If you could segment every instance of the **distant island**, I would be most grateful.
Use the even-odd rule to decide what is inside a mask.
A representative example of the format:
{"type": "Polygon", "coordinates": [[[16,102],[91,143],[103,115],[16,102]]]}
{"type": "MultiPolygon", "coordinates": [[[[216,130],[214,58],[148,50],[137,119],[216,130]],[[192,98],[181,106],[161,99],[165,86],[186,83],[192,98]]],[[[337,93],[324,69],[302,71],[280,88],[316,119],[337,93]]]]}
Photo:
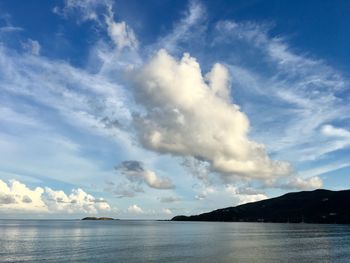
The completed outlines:
{"type": "Polygon", "coordinates": [[[86,217],[80,220],[119,220],[117,219],[106,217],[98,217],[100,218],[96,217],[86,217]]]}
{"type": "Polygon", "coordinates": [[[334,191],[319,189],[312,191],[306,191],[290,193],[278,197],[231,207],[215,210],[211,212],[189,216],[180,215],[170,219],[173,221],[212,221],[235,222],[264,222],[287,223],[333,223],[350,224],[350,190],[334,191]]]}

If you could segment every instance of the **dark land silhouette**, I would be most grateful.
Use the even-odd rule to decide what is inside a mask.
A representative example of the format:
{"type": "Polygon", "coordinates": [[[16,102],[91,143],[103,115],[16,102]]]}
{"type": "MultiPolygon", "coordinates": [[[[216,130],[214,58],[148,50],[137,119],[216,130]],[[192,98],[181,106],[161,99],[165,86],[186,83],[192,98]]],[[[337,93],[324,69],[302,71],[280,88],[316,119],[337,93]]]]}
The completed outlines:
{"type": "Polygon", "coordinates": [[[189,216],[175,216],[171,221],[214,221],[237,222],[265,222],[288,223],[329,223],[350,224],[350,190],[335,191],[319,189],[312,191],[307,191],[288,193],[279,197],[264,200],[226,208],[215,210],[211,212],[189,216]]]}

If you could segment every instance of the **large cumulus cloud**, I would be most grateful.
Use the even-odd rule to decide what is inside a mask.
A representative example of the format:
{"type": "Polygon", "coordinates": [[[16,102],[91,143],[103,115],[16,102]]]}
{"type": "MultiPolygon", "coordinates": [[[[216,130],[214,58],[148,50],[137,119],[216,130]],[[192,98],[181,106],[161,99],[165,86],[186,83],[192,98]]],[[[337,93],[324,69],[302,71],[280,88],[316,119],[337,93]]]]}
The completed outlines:
{"type": "Polygon", "coordinates": [[[193,156],[198,159],[208,161],[212,170],[222,174],[261,179],[289,174],[291,169],[288,163],[272,160],[268,157],[264,145],[252,141],[248,136],[250,125],[247,116],[241,111],[239,107],[231,102],[230,91],[230,78],[228,70],[222,64],[215,64],[209,73],[203,77],[199,63],[186,52],[180,61],[171,56],[165,50],[161,50],[135,74],[134,90],[136,101],[144,107],[145,112],[134,118],[140,140],[145,147],[154,151],[184,156],[193,156]]]}

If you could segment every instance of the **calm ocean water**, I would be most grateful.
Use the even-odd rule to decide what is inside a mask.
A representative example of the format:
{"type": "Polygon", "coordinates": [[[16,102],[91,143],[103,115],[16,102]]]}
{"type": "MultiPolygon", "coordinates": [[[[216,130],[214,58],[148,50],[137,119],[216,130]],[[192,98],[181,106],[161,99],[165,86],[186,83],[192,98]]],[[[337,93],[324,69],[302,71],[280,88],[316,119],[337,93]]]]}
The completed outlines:
{"type": "Polygon", "coordinates": [[[350,226],[346,225],[279,224],[257,223],[225,223],[146,221],[104,221],[24,220],[0,220],[0,262],[7,262],[299,262],[350,262],[350,226]]]}

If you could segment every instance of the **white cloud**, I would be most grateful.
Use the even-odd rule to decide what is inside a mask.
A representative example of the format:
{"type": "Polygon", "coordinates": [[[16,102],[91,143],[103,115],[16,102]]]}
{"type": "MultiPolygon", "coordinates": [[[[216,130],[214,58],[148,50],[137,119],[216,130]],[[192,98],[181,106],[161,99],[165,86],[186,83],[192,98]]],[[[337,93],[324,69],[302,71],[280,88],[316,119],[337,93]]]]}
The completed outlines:
{"type": "Polygon", "coordinates": [[[5,212],[19,212],[21,213],[26,212],[31,213],[35,212],[46,213],[97,213],[103,211],[108,211],[111,209],[107,201],[101,198],[96,198],[80,189],[73,189],[71,194],[67,195],[62,191],[56,191],[49,188],[36,187],[35,189],[31,189],[24,184],[15,180],[11,180],[8,184],[0,179],[0,211],[5,212]]]}
{"type": "Polygon", "coordinates": [[[135,35],[133,30],[124,22],[126,21],[119,22],[115,22],[113,18],[114,14],[110,6],[108,15],[106,17],[107,30],[110,37],[114,42],[118,49],[121,50],[127,47],[131,49],[136,49],[138,46],[138,42],[135,35]]]}
{"type": "Polygon", "coordinates": [[[260,190],[252,188],[253,187],[240,187],[236,189],[235,188],[235,192],[238,194],[243,195],[256,195],[263,194],[260,190]]]}
{"type": "Polygon", "coordinates": [[[225,59],[232,70],[234,84],[239,85],[240,93],[254,101],[259,94],[259,104],[254,105],[247,99],[243,106],[252,120],[255,128],[254,137],[263,142],[278,156],[291,161],[299,162],[316,160],[328,153],[347,147],[338,140],[340,138],[319,136],[320,127],[349,115],[349,108],[342,93],[348,85],[348,80],[337,70],[324,61],[299,52],[295,52],[283,37],[273,37],[270,31],[272,26],[250,22],[220,21],[217,25],[215,38],[212,44],[215,50],[220,50],[223,46],[230,49],[233,58],[225,59]],[[244,64],[236,65],[236,61],[244,61],[244,64]]]}
{"type": "Polygon", "coordinates": [[[125,175],[128,180],[132,182],[143,183],[143,182],[149,186],[149,187],[162,190],[163,189],[170,189],[174,188],[174,186],[172,182],[169,178],[165,177],[158,177],[154,171],[144,169],[143,165],[141,162],[135,161],[123,161],[119,167],[117,167],[120,172],[124,175],[125,175]]]}
{"type": "Polygon", "coordinates": [[[327,136],[332,136],[336,137],[345,138],[350,140],[350,132],[347,130],[342,128],[338,128],[328,124],[323,126],[322,125],[321,133],[327,136]]]}
{"type": "MultiPolygon", "coordinates": [[[[87,133],[91,136],[102,136],[116,146],[123,145],[123,149],[136,148],[131,146],[130,134],[122,131],[122,126],[130,122],[131,116],[130,109],[124,91],[115,81],[111,81],[108,77],[88,72],[74,67],[65,62],[51,60],[41,56],[33,56],[25,53],[19,54],[1,46],[0,51],[0,88],[8,96],[9,100],[3,100],[0,109],[0,117],[7,127],[17,128],[12,132],[2,130],[0,141],[0,153],[3,157],[0,162],[3,171],[12,171],[22,174],[33,174],[43,178],[48,177],[70,183],[84,185],[87,181],[91,183],[99,177],[106,176],[106,170],[101,168],[101,163],[86,156],[82,156],[81,149],[76,148],[76,139],[70,137],[70,133],[66,134],[67,138],[59,134],[58,126],[66,128],[71,127],[77,132],[87,133]],[[26,103],[18,102],[18,98],[25,98],[26,103]],[[42,107],[49,109],[44,111],[42,107]]],[[[89,146],[82,144],[82,148],[89,146]]]]}
{"type": "Polygon", "coordinates": [[[314,168],[300,171],[300,173],[302,176],[303,177],[312,177],[324,174],[330,172],[335,171],[340,169],[345,168],[350,166],[350,162],[344,162],[339,163],[336,163],[318,166],[314,168]]]}
{"type": "Polygon", "coordinates": [[[173,29],[170,33],[159,39],[155,45],[152,45],[152,48],[155,49],[163,48],[168,51],[175,52],[180,49],[181,44],[191,42],[192,39],[199,38],[205,28],[206,27],[202,25],[205,24],[206,14],[205,9],[202,4],[198,1],[189,1],[188,9],[185,13],[183,18],[179,22],[175,24],[173,29]]]}
{"type": "Polygon", "coordinates": [[[323,182],[321,178],[317,176],[313,176],[313,177],[306,178],[294,177],[285,183],[280,185],[280,188],[287,189],[309,190],[319,189],[322,188],[323,184],[323,182]]]}
{"type": "Polygon", "coordinates": [[[0,14],[0,24],[3,26],[0,26],[0,37],[2,33],[13,33],[21,31],[23,31],[23,28],[15,26],[12,25],[11,20],[12,20],[10,15],[8,14],[2,14],[4,13],[0,14]]]}
{"type": "Polygon", "coordinates": [[[202,76],[200,67],[196,60],[187,54],[179,61],[170,56],[165,50],[160,50],[152,59],[137,72],[134,90],[137,102],[143,105],[147,111],[145,115],[135,118],[135,124],[138,129],[140,139],[144,146],[155,151],[175,154],[185,156],[192,156],[209,161],[211,165],[211,169],[217,172],[255,178],[264,178],[287,174],[291,171],[288,163],[270,160],[266,153],[264,145],[256,143],[248,138],[249,126],[249,121],[246,115],[240,111],[238,106],[229,102],[227,96],[230,90],[227,72],[222,65],[216,64],[206,79],[202,76]]]}
{"type": "Polygon", "coordinates": [[[148,186],[152,188],[159,189],[169,189],[174,188],[174,187],[170,179],[168,178],[158,178],[156,174],[152,171],[146,170],[143,175],[145,181],[148,186]]]}
{"type": "Polygon", "coordinates": [[[207,187],[199,187],[199,193],[195,196],[196,202],[196,207],[200,208],[201,206],[203,207],[199,210],[208,211],[216,209],[220,207],[225,207],[234,206],[250,202],[260,201],[261,200],[269,198],[264,192],[253,189],[243,191],[243,187],[238,187],[232,184],[226,184],[224,185],[218,185],[207,187]]]}
{"type": "Polygon", "coordinates": [[[208,83],[209,87],[210,87],[213,94],[218,97],[228,102],[230,102],[231,98],[230,97],[230,77],[228,69],[224,66],[218,63],[216,63],[210,72],[206,74],[205,79],[208,83]]]}
{"type": "Polygon", "coordinates": [[[42,198],[43,192],[44,194],[44,189],[40,187],[35,188],[33,190],[29,188],[24,184],[14,180],[9,182],[8,184],[0,179],[0,210],[4,212],[4,211],[8,210],[12,211],[31,212],[47,212],[48,208],[42,198]]]}
{"type": "Polygon", "coordinates": [[[128,207],[128,212],[131,213],[136,214],[140,214],[144,213],[143,209],[137,205],[135,204],[128,207]]]}
{"type": "Polygon", "coordinates": [[[215,188],[212,186],[206,186],[198,193],[200,194],[195,195],[195,199],[199,200],[203,200],[204,199],[208,197],[206,196],[213,194],[217,192],[215,188]]]}
{"type": "Polygon", "coordinates": [[[172,209],[164,208],[162,211],[164,214],[169,215],[173,214],[174,213],[170,210],[172,209]]]}
{"type": "Polygon", "coordinates": [[[201,181],[205,184],[207,184],[207,185],[211,183],[210,176],[210,163],[206,161],[199,160],[195,158],[190,156],[191,157],[187,157],[183,158],[182,166],[195,178],[199,179],[201,181]]]}
{"type": "Polygon", "coordinates": [[[248,203],[255,202],[267,199],[268,197],[266,195],[262,194],[257,194],[255,195],[238,195],[234,196],[236,205],[239,205],[248,203]]]}
{"type": "Polygon", "coordinates": [[[226,187],[225,185],[225,192],[229,193],[233,199],[233,201],[235,205],[239,205],[247,203],[254,202],[266,199],[268,198],[264,193],[258,192],[253,189],[249,188],[238,188],[231,185],[227,185],[226,187]]]}
{"type": "Polygon", "coordinates": [[[11,26],[2,26],[4,27],[0,27],[0,33],[9,33],[14,32],[23,31],[23,28],[11,26]]]}
{"type": "Polygon", "coordinates": [[[22,43],[22,47],[30,53],[34,55],[38,55],[40,54],[41,46],[39,42],[35,40],[29,39],[26,41],[28,42],[22,43]]]}
{"type": "Polygon", "coordinates": [[[112,210],[107,202],[107,201],[102,198],[96,198],[89,194],[88,194],[80,188],[72,190],[71,194],[67,195],[62,191],[55,191],[47,187],[45,190],[45,196],[47,205],[50,211],[61,211],[67,213],[92,213],[96,214],[99,211],[107,211],[112,210]]]}
{"type": "Polygon", "coordinates": [[[133,30],[125,21],[117,22],[114,19],[113,5],[113,1],[109,0],[66,0],[63,8],[55,7],[53,11],[58,14],[66,17],[70,15],[78,15],[79,19],[79,22],[89,21],[87,20],[94,21],[101,28],[106,29],[108,35],[117,47],[119,51],[127,47],[131,49],[136,49],[138,46],[138,42],[133,30]]]}
{"type": "Polygon", "coordinates": [[[63,8],[61,8],[57,6],[54,7],[53,12],[55,13],[66,17],[70,15],[77,15],[79,19],[80,23],[81,22],[89,20],[93,20],[97,22],[99,22],[99,12],[107,11],[106,10],[107,8],[112,5],[112,1],[108,0],[65,0],[63,8]]]}
{"type": "MultiPolygon", "coordinates": [[[[122,148],[124,154],[143,158],[146,152],[135,145],[130,129],[132,106],[125,91],[112,76],[98,72],[92,73],[87,70],[75,67],[64,61],[52,60],[41,55],[33,56],[27,52],[19,53],[3,45],[0,49],[0,88],[8,98],[1,101],[0,112],[0,117],[6,128],[0,130],[0,165],[3,172],[12,172],[43,179],[49,178],[59,181],[89,187],[91,183],[100,186],[101,181],[113,174],[113,164],[101,160],[83,152],[88,148],[92,147],[99,151],[102,147],[85,140],[86,136],[94,139],[98,138],[98,142],[111,144],[110,152],[122,148]],[[64,136],[60,135],[63,128],[66,132],[64,136]],[[82,137],[73,134],[85,134],[82,137]],[[105,169],[109,164],[110,170],[105,169]]],[[[155,183],[159,188],[167,182],[152,181],[152,175],[147,177],[150,184],[155,183]]],[[[147,158],[150,159],[155,155],[147,151],[147,158]]]]}
{"type": "Polygon", "coordinates": [[[3,47],[0,46],[1,86],[4,90],[12,95],[26,96],[30,99],[59,111],[60,114],[72,119],[72,123],[85,123],[91,126],[95,125],[102,129],[109,130],[117,128],[105,125],[102,120],[107,117],[112,121],[117,120],[122,123],[126,122],[132,118],[125,93],[120,86],[114,81],[112,82],[108,77],[97,74],[91,74],[88,72],[74,67],[65,62],[55,61],[39,56],[29,56],[26,54],[16,54],[3,47]]]}

